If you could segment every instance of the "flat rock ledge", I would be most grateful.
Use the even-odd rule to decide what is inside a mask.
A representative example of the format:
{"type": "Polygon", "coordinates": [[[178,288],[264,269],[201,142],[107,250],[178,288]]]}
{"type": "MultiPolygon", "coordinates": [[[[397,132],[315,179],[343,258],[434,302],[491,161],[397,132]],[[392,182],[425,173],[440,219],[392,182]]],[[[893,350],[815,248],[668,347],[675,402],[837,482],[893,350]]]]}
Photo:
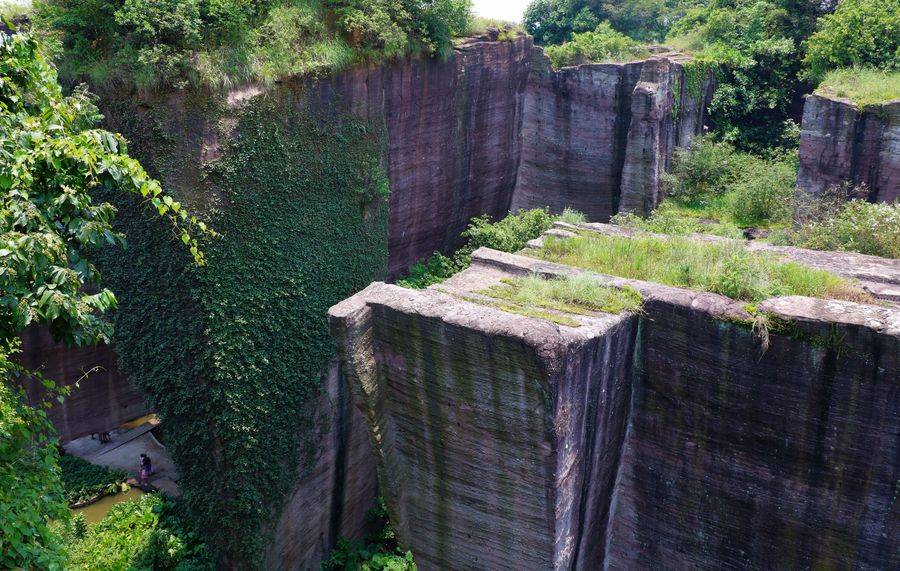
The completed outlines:
{"type": "Polygon", "coordinates": [[[895,490],[900,452],[900,308],[795,297],[770,299],[760,307],[790,325],[786,334],[771,333],[764,347],[741,304],[721,296],[597,274],[524,256],[479,249],[468,270],[429,290],[410,290],[378,282],[332,308],[328,317],[354,402],[364,416],[375,453],[380,486],[402,547],[412,549],[420,569],[737,569],[826,568],[883,569],[900,567],[900,541],[895,490]],[[645,303],[640,313],[567,315],[581,326],[572,327],[487,306],[478,292],[509,277],[536,274],[551,277],[578,273],[615,287],[629,286],[640,292],[645,303]]]}

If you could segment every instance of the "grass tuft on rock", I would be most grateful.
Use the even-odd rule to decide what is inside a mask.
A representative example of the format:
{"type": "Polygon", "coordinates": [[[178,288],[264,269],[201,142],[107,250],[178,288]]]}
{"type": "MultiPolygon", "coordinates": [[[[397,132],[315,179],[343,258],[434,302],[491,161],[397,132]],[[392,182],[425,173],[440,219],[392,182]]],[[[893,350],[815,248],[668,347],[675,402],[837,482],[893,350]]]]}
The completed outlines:
{"type": "Polygon", "coordinates": [[[827,73],[817,90],[819,94],[847,98],[853,100],[861,110],[869,106],[888,102],[894,100],[900,100],[900,72],[896,72],[867,68],[842,68],[827,73]]]}
{"type": "Polygon", "coordinates": [[[524,278],[510,278],[477,293],[496,299],[500,299],[520,307],[533,307],[573,314],[586,315],[595,312],[618,314],[624,311],[635,312],[640,311],[642,300],[640,294],[630,288],[620,289],[600,284],[589,276],[581,275],[552,279],[546,279],[535,275],[524,278]]]}
{"type": "Polygon", "coordinates": [[[739,242],[726,241],[714,243],[699,242],[679,237],[667,239],[648,237],[625,238],[600,235],[582,236],[570,238],[545,237],[544,249],[527,254],[537,258],[586,269],[600,273],[719,294],[738,300],[755,303],[774,297],[792,295],[865,302],[871,300],[870,296],[852,282],[831,273],[790,262],[783,262],[773,255],[752,252],[739,242]]]}

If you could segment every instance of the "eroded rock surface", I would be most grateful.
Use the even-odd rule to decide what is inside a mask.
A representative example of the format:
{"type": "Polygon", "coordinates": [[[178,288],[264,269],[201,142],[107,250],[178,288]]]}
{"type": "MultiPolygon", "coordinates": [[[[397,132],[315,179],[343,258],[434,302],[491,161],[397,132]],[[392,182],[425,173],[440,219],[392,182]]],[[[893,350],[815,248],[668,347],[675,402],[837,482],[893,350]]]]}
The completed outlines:
{"type": "Polygon", "coordinates": [[[855,103],[847,99],[814,93],[806,99],[802,123],[798,180],[798,190],[819,195],[834,186],[849,183],[856,185],[865,184],[870,190],[873,201],[892,202],[900,198],[900,101],[870,106],[861,112],[855,103]]]}
{"type": "Polygon", "coordinates": [[[301,473],[275,527],[274,541],[267,552],[266,569],[313,571],[318,570],[320,562],[326,558],[339,538],[360,538],[368,531],[365,513],[375,504],[377,481],[371,476],[375,473],[374,460],[365,424],[358,409],[352,405],[347,384],[341,376],[339,364],[334,360],[329,364],[324,391],[312,407],[319,431],[311,435],[307,444],[317,450],[316,459],[312,467],[301,473]]]}
{"type": "MultiPolygon", "coordinates": [[[[40,371],[45,378],[50,379],[62,386],[70,387],[71,392],[62,405],[52,399],[54,405],[48,413],[59,435],[60,443],[64,444],[79,437],[111,430],[122,424],[147,414],[149,409],[144,395],[130,383],[118,368],[115,350],[109,346],[100,346],[80,348],[68,348],[54,341],[46,327],[31,326],[22,334],[23,348],[19,361],[30,370],[40,371]]],[[[47,398],[46,392],[38,382],[26,382],[25,386],[30,402],[37,403],[47,398]]]]}
{"type": "Polygon", "coordinates": [[[820,568],[888,569],[900,566],[900,547],[895,488],[900,462],[900,375],[900,309],[806,298],[776,298],[759,306],[788,325],[789,334],[771,333],[767,350],[753,331],[743,304],[715,295],[590,273],[600,283],[634,287],[646,300],[641,315],[569,315],[581,324],[577,329],[479,304],[478,291],[509,276],[534,274],[554,276],[587,272],[535,259],[483,249],[473,254],[473,267],[444,284],[420,292],[377,283],[331,309],[330,319],[338,350],[376,450],[380,482],[402,546],[413,550],[422,569],[747,569],[820,568]]]}
{"type": "Polygon", "coordinates": [[[556,213],[568,206],[585,213],[590,220],[605,220],[622,209],[644,213],[658,202],[659,175],[668,167],[674,146],[688,147],[695,136],[701,133],[707,105],[712,94],[713,80],[711,74],[702,84],[699,95],[691,95],[685,86],[684,57],[676,54],[657,55],[647,60],[621,64],[589,64],[552,71],[549,60],[539,47],[532,51],[531,68],[525,100],[522,158],[512,204],[512,210],[548,206],[556,213]]]}

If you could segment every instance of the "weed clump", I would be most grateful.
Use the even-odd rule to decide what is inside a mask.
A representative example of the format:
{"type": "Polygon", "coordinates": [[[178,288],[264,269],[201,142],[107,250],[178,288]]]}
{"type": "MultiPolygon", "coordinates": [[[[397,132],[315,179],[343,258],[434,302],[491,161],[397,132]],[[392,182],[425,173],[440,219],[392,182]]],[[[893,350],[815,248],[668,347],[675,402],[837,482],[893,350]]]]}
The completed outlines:
{"type": "Polygon", "coordinates": [[[560,278],[548,279],[533,275],[526,278],[510,278],[477,293],[493,298],[504,300],[520,307],[534,307],[567,313],[585,315],[591,312],[599,312],[616,314],[624,311],[638,312],[642,304],[641,295],[630,288],[620,289],[600,284],[594,279],[586,275],[568,276],[560,278]]]}
{"type": "Polygon", "coordinates": [[[756,303],[773,297],[793,295],[867,302],[869,295],[848,280],[824,271],[789,262],[784,262],[771,255],[749,251],[740,242],[702,243],[679,237],[665,239],[650,237],[627,238],[597,235],[568,238],[546,237],[543,249],[527,254],[537,258],[583,268],[600,273],[720,294],[733,299],[756,303]]]}
{"type": "Polygon", "coordinates": [[[524,248],[530,240],[535,239],[552,226],[553,219],[546,209],[535,209],[516,213],[494,223],[487,215],[472,219],[467,229],[461,235],[468,242],[451,257],[436,252],[427,260],[418,262],[411,267],[407,277],[398,281],[397,285],[414,289],[423,289],[431,285],[443,282],[454,274],[467,268],[471,262],[471,254],[481,246],[506,252],[515,252],[524,248]]]}
{"type": "Polygon", "coordinates": [[[864,200],[857,199],[839,203],[833,212],[817,219],[810,219],[797,224],[793,228],[772,236],[771,241],[776,244],[793,245],[811,249],[835,251],[849,251],[895,259],[900,258],[900,201],[892,204],[882,203],[871,203],[864,200]]]}

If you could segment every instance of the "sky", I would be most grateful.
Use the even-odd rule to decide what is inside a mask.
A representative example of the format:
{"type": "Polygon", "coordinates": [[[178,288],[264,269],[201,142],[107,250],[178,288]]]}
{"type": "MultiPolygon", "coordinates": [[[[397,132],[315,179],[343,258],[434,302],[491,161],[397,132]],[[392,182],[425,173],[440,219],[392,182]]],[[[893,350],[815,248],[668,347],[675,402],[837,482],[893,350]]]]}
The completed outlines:
{"type": "Polygon", "coordinates": [[[524,11],[531,0],[473,0],[473,11],[477,14],[482,16],[515,22],[521,22],[524,11]]]}

